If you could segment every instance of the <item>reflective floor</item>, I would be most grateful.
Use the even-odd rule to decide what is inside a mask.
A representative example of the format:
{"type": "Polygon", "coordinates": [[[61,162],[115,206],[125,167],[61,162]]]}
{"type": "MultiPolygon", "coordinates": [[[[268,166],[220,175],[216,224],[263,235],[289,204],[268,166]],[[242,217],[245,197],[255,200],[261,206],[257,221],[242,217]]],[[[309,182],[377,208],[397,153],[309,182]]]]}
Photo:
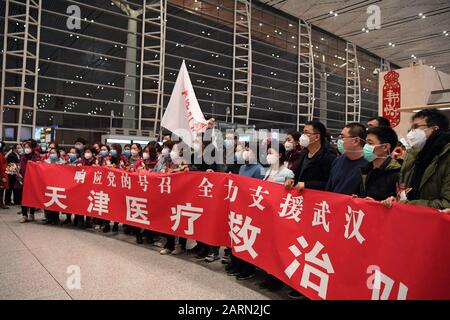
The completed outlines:
{"type": "MultiPolygon", "coordinates": [[[[276,292],[259,289],[258,284],[262,279],[262,273],[255,278],[243,282],[226,275],[220,260],[210,263],[199,261],[188,255],[172,256],[161,256],[158,248],[150,244],[136,245],[134,236],[124,234],[121,227],[118,233],[104,233],[93,230],[80,230],[72,225],[58,226],[43,225],[43,210],[36,213],[36,222],[19,223],[18,206],[14,206],[7,210],[0,210],[0,299],[287,299],[288,287],[276,292]]],[[[188,247],[193,245],[188,241],[188,247]]]]}

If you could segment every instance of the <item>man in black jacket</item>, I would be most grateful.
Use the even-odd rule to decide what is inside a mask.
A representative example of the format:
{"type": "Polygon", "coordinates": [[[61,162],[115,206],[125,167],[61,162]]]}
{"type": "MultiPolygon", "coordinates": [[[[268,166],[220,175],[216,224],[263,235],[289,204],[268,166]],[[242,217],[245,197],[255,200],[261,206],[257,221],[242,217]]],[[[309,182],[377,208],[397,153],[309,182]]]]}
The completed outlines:
{"type": "Polygon", "coordinates": [[[305,125],[302,136],[300,138],[300,145],[305,148],[300,152],[300,156],[296,167],[294,170],[295,175],[294,180],[288,180],[285,187],[289,188],[295,187],[299,191],[305,188],[320,190],[325,190],[329,177],[331,165],[337,156],[336,151],[331,147],[326,139],[326,127],[320,122],[315,120],[307,123],[305,125]]]}
{"type": "Polygon", "coordinates": [[[366,198],[372,200],[381,201],[391,196],[396,196],[397,192],[397,184],[399,180],[401,165],[394,159],[390,155],[399,141],[396,133],[391,127],[372,127],[367,132],[366,144],[363,150],[365,159],[369,162],[368,166],[361,169],[361,183],[359,197],[366,198]]]}
{"type": "MultiPolygon", "coordinates": [[[[300,157],[294,170],[295,175],[294,180],[288,180],[285,185],[288,189],[294,187],[299,191],[305,188],[320,190],[325,190],[329,177],[332,163],[336,159],[337,155],[336,151],[330,146],[327,140],[327,129],[321,122],[314,120],[305,124],[304,129],[299,141],[300,145],[304,148],[300,153],[300,157]]],[[[288,295],[293,299],[299,299],[303,296],[295,290],[291,290],[288,295]]]]}

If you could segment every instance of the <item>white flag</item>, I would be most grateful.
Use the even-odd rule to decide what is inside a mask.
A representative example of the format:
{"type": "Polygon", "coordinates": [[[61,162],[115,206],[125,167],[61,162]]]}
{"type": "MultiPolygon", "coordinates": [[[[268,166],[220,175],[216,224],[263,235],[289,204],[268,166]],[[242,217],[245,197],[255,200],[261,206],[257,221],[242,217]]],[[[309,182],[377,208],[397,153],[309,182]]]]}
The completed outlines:
{"type": "Polygon", "coordinates": [[[192,147],[193,141],[197,134],[205,131],[208,126],[208,121],[206,121],[198,103],[186,66],[185,61],[183,60],[171,97],[161,122],[161,126],[166,128],[179,137],[183,139],[183,142],[192,147]]]}

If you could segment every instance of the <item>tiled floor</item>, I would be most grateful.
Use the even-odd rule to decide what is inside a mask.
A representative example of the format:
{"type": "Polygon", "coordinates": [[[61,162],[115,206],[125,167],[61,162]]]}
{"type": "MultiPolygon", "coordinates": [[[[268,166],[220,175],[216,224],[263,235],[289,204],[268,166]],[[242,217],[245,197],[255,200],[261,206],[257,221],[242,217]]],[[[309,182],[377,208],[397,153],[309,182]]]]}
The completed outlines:
{"type": "Polygon", "coordinates": [[[133,236],[123,234],[120,227],[119,233],[104,233],[92,230],[81,230],[72,226],[48,226],[43,224],[43,211],[36,213],[36,222],[19,223],[18,207],[13,207],[8,210],[0,210],[0,299],[283,299],[287,298],[287,288],[275,293],[259,289],[257,283],[261,281],[260,277],[241,282],[225,274],[223,265],[218,261],[209,264],[186,255],[176,256],[163,256],[159,254],[159,248],[147,244],[137,245],[133,236]],[[79,267],[81,278],[81,289],[75,289],[70,286],[72,278],[67,269],[71,266],[79,267]]]}

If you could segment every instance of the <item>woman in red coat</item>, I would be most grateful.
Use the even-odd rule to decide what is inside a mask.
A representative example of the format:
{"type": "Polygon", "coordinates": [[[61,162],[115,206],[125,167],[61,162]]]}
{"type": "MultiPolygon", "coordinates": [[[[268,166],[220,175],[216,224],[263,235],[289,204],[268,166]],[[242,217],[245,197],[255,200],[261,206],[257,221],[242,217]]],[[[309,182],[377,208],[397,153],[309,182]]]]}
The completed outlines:
{"type": "Polygon", "coordinates": [[[3,151],[5,146],[3,141],[0,141],[0,209],[8,209],[8,208],[4,203],[4,194],[6,189],[7,191],[8,187],[8,181],[9,181],[7,173],[7,169],[8,165],[5,157],[3,151]]]}

